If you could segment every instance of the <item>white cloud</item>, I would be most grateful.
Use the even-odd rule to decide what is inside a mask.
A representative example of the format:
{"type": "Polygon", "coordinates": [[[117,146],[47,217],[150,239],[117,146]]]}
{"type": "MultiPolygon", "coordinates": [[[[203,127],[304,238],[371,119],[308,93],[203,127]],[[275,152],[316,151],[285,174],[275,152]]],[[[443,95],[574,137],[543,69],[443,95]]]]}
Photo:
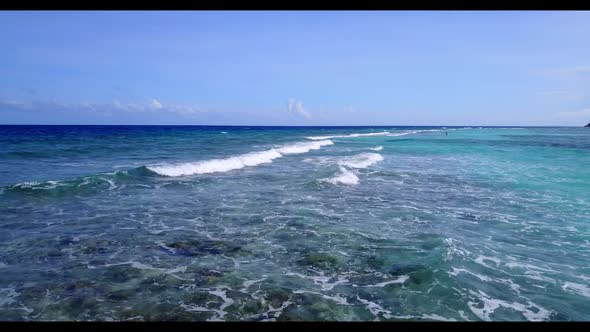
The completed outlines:
{"type": "Polygon", "coordinates": [[[155,109],[159,109],[163,108],[162,104],[156,99],[152,99],[151,103],[150,104],[151,107],[155,109]]]}
{"type": "Polygon", "coordinates": [[[25,110],[33,109],[44,110],[69,111],[87,111],[97,113],[126,112],[131,112],[140,113],[144,112],[153,113],[175,113],[181,115],[189,115],[201,112],[201,110],[195,106],[175,104],[164,105],[156,99],[152,99],[146,102],[122,102],[118,100],[114,100],[110,103],[104,104],[87,102],[77,103],[65,103],[53,100],[49,101],[41,101],[23,102],[11,100],[0,100],[0,109],[25,110]]]}
{"type": "Polygon", "coordinates": [[[296,113],[300,114],[306,118],[309,119],[311,118],[311,114],[304,109],[302,105],[301,101],[299,101],[296,106],[295,111],[296,113]]]}
{"type": "Polygon", "coordinates": [[[182,105],[176,104],[170,104],[164,105],[156,99],[153,99],[148,102],[144,102],[136,103],[132,102],[128,103],[122,103],[117,100],[113,100],[112,105],[107,105],[116,110],[130,112],[165,112],[176,113],[184,115],[192,114],[200,112],[199,108],[192,106],[182,105]]]}
{"type": "Polygon", "coordinates": [[[125,110],[126,109],[118,100],[114,100],[112,103],[114,108],[117,109],[125,110]]]}
{"type": "Polygon", "coordinates": [[[0,100],[0,108],[5,107],[5,108],[20,109],[27,109],[31,108],[31,104],[23,102],[11,100],[0,100]]]}
{"type": "Polygon", "coordinates": [[[311,114],[303,108],[301,100],[296,102],[293,98],[290,98],[288,104],[288,112],[300,115],[306,118],[307,119],[311,119],[311,114]]]}
{"type": "Polygon", "coordinates": [[[90,104],[92,103],[84,102],[86,103],[82,103],[81,106],[84,107],[89,110],[93,112],[96,112],[97,111],[94,105],[90,104]]]}

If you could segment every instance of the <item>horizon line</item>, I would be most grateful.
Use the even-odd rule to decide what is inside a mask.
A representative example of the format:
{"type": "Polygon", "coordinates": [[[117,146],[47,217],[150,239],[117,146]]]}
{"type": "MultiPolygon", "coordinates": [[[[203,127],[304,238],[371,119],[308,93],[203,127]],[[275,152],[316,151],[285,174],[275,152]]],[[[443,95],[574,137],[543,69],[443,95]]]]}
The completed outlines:
{"type": "Polygon", "coordinates": [[[299,127],[303,128],[326,127],[483,127],[511,127],[544,128],[584,128],[585,125],[576,126],[574,125],[563,125],[559,126],[551,125],[236,125],[230,124],[226,125],[194,124],[0,124],[0,126],[163,126],[192,127],[190,126],[199,127],[299,127]]]}

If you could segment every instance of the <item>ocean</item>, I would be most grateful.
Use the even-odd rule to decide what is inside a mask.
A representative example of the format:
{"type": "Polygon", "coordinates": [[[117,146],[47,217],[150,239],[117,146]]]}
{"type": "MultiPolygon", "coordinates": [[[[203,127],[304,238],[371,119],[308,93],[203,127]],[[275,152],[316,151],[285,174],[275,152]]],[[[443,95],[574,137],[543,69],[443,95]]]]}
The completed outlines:
{"type": "Polygon", "coordinates": [[[346,321],[405,320],[492,321],[590,320],[590,128],[477,127],[288,127],[156,126],[0,126],[0,320],[16,321],[89,320],[158,320],[231,321],[331,320],[346,321]]]}

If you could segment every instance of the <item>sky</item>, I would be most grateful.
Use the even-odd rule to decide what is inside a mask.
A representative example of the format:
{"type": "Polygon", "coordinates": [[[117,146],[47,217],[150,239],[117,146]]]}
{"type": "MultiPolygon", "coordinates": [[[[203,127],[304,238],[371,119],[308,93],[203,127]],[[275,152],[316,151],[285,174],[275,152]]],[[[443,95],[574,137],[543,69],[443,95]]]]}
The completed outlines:
{"type": "Polygon", "coordinates": [[[459,125],[582,126],[590,120],[590,12],[559,11],[141,11],[2,11],[0,17],[0,124],[89,124],[252,125],[459,125]]]}

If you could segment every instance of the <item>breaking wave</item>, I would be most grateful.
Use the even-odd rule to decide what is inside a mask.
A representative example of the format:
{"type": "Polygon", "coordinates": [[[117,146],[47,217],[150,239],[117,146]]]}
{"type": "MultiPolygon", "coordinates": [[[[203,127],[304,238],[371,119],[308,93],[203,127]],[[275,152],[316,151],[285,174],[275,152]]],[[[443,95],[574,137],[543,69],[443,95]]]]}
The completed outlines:
{"type": "Polygon", "coordinates": [[[340,171],[341,172],[332,177],[319,180],[322,182],[326,182],[334,184],[355,185],[359,184],[359,179],[357,175],[352,171],[341,166],[339,167],[340,171]]]}
{"type": "Polygon", "coordinates": [[[249,166],[256,166],[262,164],[270,163],[275,159],[279,158],[289,154],[300,154],[319,149],[323,146],[335,144],[329,140],[322,140],[314,142],[303,142],[291,144],[263,151],[249,153],[221,159],[214,159],[196,162],[172,165],[146,166],[147,169],[158,174],[171,177],[224,172],[243,168],[249,166]]]}
{"type": "Polygon", "coordinates": [[[354,168],[359,169],[365,168],[375,163],[384,160],[381,154],[375,153],[362,153],[360,154],[343,158],[338,161],[338,164],[342,166],[346,166],[350,168],[354,168]]]}
{"type": "Polygon", "coordinates": [[[359,182],[359,178],[352,169],[364,169],[384,159],[380,154],[374,153],[362,153],[360,154],[341,158],[337,162],[339,169],[339,173],[330,178],[320,179],[321,182],[326,182],[334,184],[353,185],[357,185],[359,182]]]}

